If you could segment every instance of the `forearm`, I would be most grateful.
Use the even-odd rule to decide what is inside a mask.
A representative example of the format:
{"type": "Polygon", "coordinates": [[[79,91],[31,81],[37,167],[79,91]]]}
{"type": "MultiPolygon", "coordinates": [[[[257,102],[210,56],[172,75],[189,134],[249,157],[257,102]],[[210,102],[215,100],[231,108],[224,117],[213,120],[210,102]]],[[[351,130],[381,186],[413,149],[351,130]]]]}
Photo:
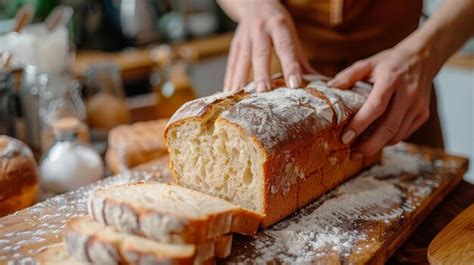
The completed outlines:
{"type": "Polygon", "coordinates": [[[423,56],[430,57],[433,65],[433,77],[452,54],[458,50],[470,37],[474,35],[474,0],[445,0],[437,11],[416,31],[400,43],[396,47],[417,52],[423,56]]]}
{"type": "Polygon", "coordinates": [[[236,22],[240,22],[240,21],[243,15],[244,17],[246,12],[246,7],[249,5],[256,5],[258,9],[259,5],[276,2],[279,2],[279,0],[216,0],[219,5],[223,10],[230,18],[236,22]]]}

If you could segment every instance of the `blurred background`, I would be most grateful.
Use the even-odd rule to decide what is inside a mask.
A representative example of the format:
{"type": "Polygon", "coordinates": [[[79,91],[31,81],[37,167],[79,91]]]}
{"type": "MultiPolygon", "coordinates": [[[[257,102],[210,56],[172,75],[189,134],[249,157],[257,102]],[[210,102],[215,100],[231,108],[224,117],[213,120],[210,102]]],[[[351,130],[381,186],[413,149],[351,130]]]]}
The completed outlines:
{"type": "MultiPolygon", "coordinates": [[[[167,118],[185,102],[197,97],[209,95],[222,89],[227,54],[235,25],[222,11],[214,0],[22,0],[0,0],[0,49],[2,66],[0,70],[0,134],[7,134],[24,142],[32,149],[37,161],[43,161],[59,136],[64,137],[63,118],[74,118],[74,126],[78,138],[85,143],[90,143],[95,151],[103,157],[107,146],[107,139],[109,131],[118,125],[167,118]]],[[[436,79],[436,86],[447,151],[474,159],[474,44],[472,40],[450,59],[436,79]]],[[[436,9],[440,1],[425,1],[424,13],[428,16],[436,9]]],[[[474,183],[474,172],[471,168],[465,178],[474,183]]]]}

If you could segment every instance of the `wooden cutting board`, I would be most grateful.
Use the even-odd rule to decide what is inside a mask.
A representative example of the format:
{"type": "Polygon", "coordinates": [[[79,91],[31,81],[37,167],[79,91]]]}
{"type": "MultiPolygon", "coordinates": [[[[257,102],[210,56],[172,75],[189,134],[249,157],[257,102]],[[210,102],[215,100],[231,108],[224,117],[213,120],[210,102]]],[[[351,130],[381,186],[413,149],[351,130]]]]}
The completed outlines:
{"type": "Polygon", "coordinates": [[[447,265],[451,264],[455,265],[468,264],[474,264],[474,204],[466,209],[445,227],[432,241],[428,248],[428,259],[431,265],[439,265],[443,264],[447,265]]]}
{"type": "MultiPolygon", "coordinates": [[[[467,159],[449,155],[439,151],[406,144],[385,149],[382,163],[360,174],[283,221],[253,237],[235,237],[232,253],[231,257],[220,262],[231,264],[258,264],[273,263],[298,264],[305,263],[328,264],[383,264],[415,229],[435,206],[460,182],[468,164],[467,159]]],[[[0,219],[0,264],[10,261],[35,264],[35,255],[48,247],[61,241],[61,230],[68,218],[88,213],[86,204],[89,193],[95,188],[139,181],[160,180],[157,175],[144,172],[134,172],[128,175],[122,175],[108,178],[78,190],[58,196],[12,215],[0,219]]],[[[161,168],[166,163],[162,163],[155,168],[161,168]]]]}
{"type": "Polygon", "coordinates": [[[269,229],[263,231],[254,238],[242,238],[235,240],[232,256],[225,262],[231,264],[267,263],[302,264],[384,264],[388,259],[426,217],[461,180],[467,168],[468,163],[466,159],[448,155],[440,151],[409,145],[400,145],[385,150],[382,163],[358,175],[290,217],[269,229]]]}

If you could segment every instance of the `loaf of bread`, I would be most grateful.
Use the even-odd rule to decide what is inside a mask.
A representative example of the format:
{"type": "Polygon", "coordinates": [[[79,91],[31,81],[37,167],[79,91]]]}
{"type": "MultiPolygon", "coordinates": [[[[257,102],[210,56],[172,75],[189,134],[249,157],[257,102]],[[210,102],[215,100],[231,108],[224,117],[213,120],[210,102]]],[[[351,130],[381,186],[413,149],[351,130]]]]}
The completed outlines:
{"type": "Polygon", "coordinates": [[[349,90],[341,90],[327,86],[323,78],[319,76],[305,76],[305,83],[302,88],[292,89],[281,87],[284,83],[282,78],[273,82],[274,90],[263,93],[251,93],[251,87],[235,93],[221,93],[191,101],[181,107],[170,119],[164,134],[171,162],[171,170],[177,184],[221,198],[264,215],[262,226],[266,227],[279,221],[333,188],[366,166],[376,161],[377,157],[364,161],[350,161],[350,146],[342,143],[340,139],[343,128],[365,101],[370,91],[370,86],[359,85],[349,90]]]}
{"type": "Polygon", "coordinates": [[[108,139],[108,149],[106,155],[106,161],[109,168],[116,174],[129,169],[138,165],[161,157],[167,154],[167,151],[162,138],[156,135],[162,135],[168,119],[162,119],[160,120],[143,122],[139,122],[131,125],[123,125],[116,127],[110,131],[108,139]]]}
{"type": "Polygon", "coordinates": [[[0,217],[14,212],[27,207],[34,203],[36,199],[39,187],[39,179],[35,161],[31,150],[24,144],[18,140],[4,135],[0,135],[0,217]]]}
{"type": "Polygon", "coordinates": [[[263,217],[259,214],[242,208],[224,200],[179,186],[154,182],[143,183],[119,185],[104,189],[98,189],[92,193],[88,204],[89,214],[100,224],[112,226],[123,232],[135,234],[166,243],[178,243],[201,244],[218,237],[234,232],[242,234],[255,234],[263,217]]]}
{"type": "Polygon", "coordinates": [[[217,257],[225,258],[229,255],[232,242],[232,235],[225,235],[217,240],[208,241],[198,245],[184,244],[174,244],[162,243],[141,237],[122,233],[111,227],[107,227],[100,224],[87,217],[81,217],[69,220],[64,229],[64,242],[69,253],[77,260],[83,262],[91,262],[95,264],[199,264],[206,263],[213,260],[217,257]]]}

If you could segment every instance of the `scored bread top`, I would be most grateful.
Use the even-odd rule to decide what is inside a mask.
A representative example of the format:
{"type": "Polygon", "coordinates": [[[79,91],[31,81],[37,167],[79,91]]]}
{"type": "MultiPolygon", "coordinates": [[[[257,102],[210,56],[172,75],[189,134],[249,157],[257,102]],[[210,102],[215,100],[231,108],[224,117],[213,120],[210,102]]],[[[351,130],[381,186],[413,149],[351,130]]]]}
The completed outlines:
{"type": "Polygon", "coordinates": [[[308,136],[314,136],[326,129],[335,126],[344,122],[360,108],[365,101],[370,91],[370,87],[357,85],[350,90],[344,90],[328,87],[321,76],[304,75],[306,86],[298,89],[285,88],[281,86],[282,82],[273,81],[274,90],[263,93],[251,93],[249,88],[238,92],[230,93],[222,92],[206,97],[194,100],[183,105],[169,120],[165,134],[165,140],[168,128],[180,122],[190,118],[199,118],[205,121],[205,116],[214,117],[216,122],[224,120],[237,125],[256,138],[267,151],[272,151],[281,144],[300,139],[308,139],[308,136]]]}

